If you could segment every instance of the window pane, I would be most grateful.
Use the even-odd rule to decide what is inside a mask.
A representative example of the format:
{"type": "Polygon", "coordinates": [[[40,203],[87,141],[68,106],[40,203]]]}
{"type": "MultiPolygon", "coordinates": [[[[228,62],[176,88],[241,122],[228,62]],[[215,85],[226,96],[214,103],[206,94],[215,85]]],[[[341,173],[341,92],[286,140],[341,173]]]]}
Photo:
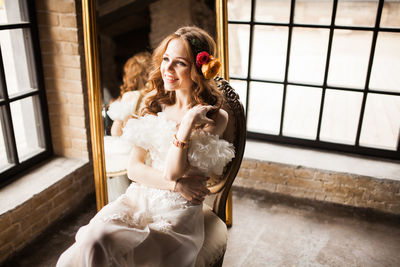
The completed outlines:
{"type": "Polygon", "coordinates": [[[370,81],[369,88],[378,90],[395,91],[400,92],[400,47],[400,33],[380,32],[378,35],[372,69],[370,81]]]}
{"type": "Polygon", "coordinates": [[[262,22],[271,22],[288,23],[290,16],[290,6],[291,0],[256,0],[255,5],[255,21],[262,22]]]}
{"type": "Polygon", "coordinates": [[[321,89],[312,87],[294,86],[288,85],[286,97],[284,118],[283,133],[286,136],[300,137],[301,138],[314,140],[316,138],[321,98],[321,89]]]}
{"type": "Polygon", "coordinates": [[[368,26],[370,27],[375,26],[376,16],[378,4],[378,0],[359,1],[347,0],[339,0],[338,2],[336,18],[335,23],[336,25],[357,26],[368,26]]]}
{"type": "Polygon", "coordinates": [[[229,24],[228,26],[229,34],[228,32],[229,40],[229,70],[230,76],[240,77],[243,78],[247,78],[248,67],[249,45],[249,26],[245,25],[241,25],[229,24]]]}
{"type": "Polygon", "coordinates": [[[325,95],[325,99],[322,120],[320,136],[320,140],[331,142],[354,145],[356,137],[363,94],[349,91],[327,90],[325,95]]]}
{"type": "Polygon", "coordinates": [[[241,21],[250,21],[251,15],[251,1],[245,0],[228,0],[227,5],[228,11],[228,20],[241,21]]]}
{"type": "Polygon", "coordinates": [[[306,0],[302,1],[296,1],[294,21],[295,23],[314,24],[321,24],[328,25],[331,23],[331,19],[333,2],[332,0],[322,0],[318,1],[310,0],[306,0]]]}
{"type": "Polygon", "coordinates": [[[364,88],[371,46],[372,36],[372,32],[368,32],[344,30],[335,30],[333,40],[328,77],[328,84],[334,86],[345,86],[357,88],[364,88]]]}
{"type": "Polygon", "coordinates": [[[28,15],[26,5],[26,1],[10,0],[0,0],[0,24],[8,24],[13,23],[28,22],[28,15]]]}
{"type": "Polygon", "coordinates": [[[244,107],[245,111],[246,111],[245,107],[246,103],[247,93],[247,82],[239,80],[230,80],[230,83],[232,87],[239,95],[240,100],[244,107]]]}
{"type": "Polygon", "coordinates": [[[247,125],[249,130],[250,131],[273,134],[279,134],[281,115],[281,107],[283,92],[283,85],[279,84],[265,83],[255,82],[251,82],[250,85],[249,100],[248,121],[247,125]]]}
{"type": "Polygon", "coordinates": [[[291,51],[289,69],[289,81],[319,84],[322,85],[324,77],[326,61],[326,57],[329,35],[329,30],[320,29],[294,28],[292,38],[291,51]]]}
{"type": "Polygon", "coordinates": [[[11,97],[14,94],[33,89],[37,89],[36,75],[35,72],[33,54],[31,48],[32,46],[29,31],[25,29],[15,29],[13,30],[4,30],[0,31],[0,44],[4,67],[8,92],[11,97]]]}
{"type": "Polygon", "coordinates": [[[4,129],[1,123],[0,124],[0,171],[3,171],[8,168],[12,166],[13,165],[9,163],[6,150],[5,143],[4,129]]]}
{"type": "Polygon", "coordinates": [[[251,75],[252,78],[267,79],[279,81],[284,81],[287,48],[288,32],[288,27],[256,26],[254,26],[254,32],[252,56],[251,75]]]}
{"type": "Polygon", "coordinates": [[[400,96],[395,96],[375,94],[369,93],[367,97],[366,107],[364,117],[360,139],[360,145],[363,146],[379,148],[385,149],[396,150],[398,144],[400,124],[400,96]]]}
{"type": "Polygon", "coordinates": [[[396,0],[398,1],[385,1],[384,4],[382,12],[381,20],[380,25],[382,27],[400,27],[400,1],[396,0]]]}
{"type": "Polygon", "coordinates": [[[15,135],[17,146],[18,155],[21,162],[25,159],[33,156],[33,155],[43,151],[44,144],[43,143],[43,127],[39,112],[39,100],[37,96],[33,96],[35,97],[30,97],[11,103],[11,111],[15,135]]]}

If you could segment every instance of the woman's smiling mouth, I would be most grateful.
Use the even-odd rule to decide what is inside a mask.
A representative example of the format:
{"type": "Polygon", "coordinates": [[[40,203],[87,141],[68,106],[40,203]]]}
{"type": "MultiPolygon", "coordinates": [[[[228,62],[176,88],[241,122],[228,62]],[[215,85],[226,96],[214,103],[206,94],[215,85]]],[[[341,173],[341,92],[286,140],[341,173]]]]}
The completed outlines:
{"type": "Polygon", "coordinates": [[[178,79],[172,76],[168,75],[164,75],[166,81],[170,83],[172,83],[178,80],[178,79]]]}

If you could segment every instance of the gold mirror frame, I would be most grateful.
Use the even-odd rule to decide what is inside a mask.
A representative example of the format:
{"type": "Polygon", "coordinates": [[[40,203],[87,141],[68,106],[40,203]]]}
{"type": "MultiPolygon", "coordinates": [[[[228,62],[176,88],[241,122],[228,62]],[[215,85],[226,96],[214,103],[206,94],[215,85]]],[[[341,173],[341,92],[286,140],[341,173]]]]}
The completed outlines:
{"type": "MultiPolygon", "coordinates": [[[[88,99],[92,152],[97,209],[99,210],[108,203],[107,190],[107,180],[105,167],[104,146],[103,141],[104,137],[103,132],[103,119],[101,113],[101,98],[100,75],[100,69],[98,51],[96,17],[96,0],[82,0],[82,12],[85,55],[87,81],[88,99]]],[[[227,26],[227,0],[216,0],[216,14],[217,36],[217,45],[218,53],[223,67],[221,70],[220,76],[228,80],[228,75],[229,71],[228,67],[227,26]]],[[[231,213],[231,205],[227,204],[228,209],[227,218],[231,213]]]]}

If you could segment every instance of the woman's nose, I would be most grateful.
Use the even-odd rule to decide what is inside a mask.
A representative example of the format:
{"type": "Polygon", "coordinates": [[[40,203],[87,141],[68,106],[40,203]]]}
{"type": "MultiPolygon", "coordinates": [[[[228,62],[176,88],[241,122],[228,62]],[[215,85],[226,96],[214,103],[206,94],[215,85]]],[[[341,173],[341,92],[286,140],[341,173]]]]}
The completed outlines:
{"type": "Polygon", "coordinates": [[[172,61],[171,63],[170,61],[167,66],[167,70],[169,71],[173,71],[174,70],[173,65],[172,61]]]}

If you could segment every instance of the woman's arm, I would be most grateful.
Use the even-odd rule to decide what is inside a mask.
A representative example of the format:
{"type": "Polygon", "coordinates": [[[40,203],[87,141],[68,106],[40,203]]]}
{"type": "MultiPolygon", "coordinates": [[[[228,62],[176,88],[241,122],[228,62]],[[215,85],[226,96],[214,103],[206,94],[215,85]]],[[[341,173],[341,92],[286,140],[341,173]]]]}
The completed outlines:
{"type": "Polygon", "coordinates": [[[122,134],[123,122],[124,121],[120,120],[117,119],[113,121],[111,129],[111,135],[114,136],[121,136],[122,134]]]}
{"type": "MultiPolygon", "coordinates": [[[[226,111],[220,109],[213,115],[213,119],[207,118],[206,113],[215,108],[211,106],[203,106],[199,105],[194,107],[186,113],[177,132],[176,137],[179,141],[188,142],[193,127],[197,124],[207,124],[204,130],[213,134],[222,135],[226,127],[228,120],[228,115],[226,111]]],[[[179,148],[172,144],[171,145],[167,157],[164,178],[170,181],[175,181],[183,176],[186,171],[188,166],[187,155],[187,148],[179,148]]]]}
{"type": "MultiPolygon", "coordinates": [[[[164,174],[163,175],[166,180],[171,181],[175,181],[183,176],[188,166],[187,157],[187,146],[183,148],[180,148],[174,145],[171,139],[171,144],[167,156],[164,174]]],[[[176,134],[176,139],[182,142],[188,142],[193,126],[192,120],[182,120],[181,124],[176,134]]]]}
{"type": "Polygon", "coordinates": [[[147,151],[140,147],[134,146],[132,149],[128,162],[127,173],[129,179],[148,186],[153,188],[164,189],[173,191],[175,188],[175,181],[169,181],[163,178],[162,173],[145,164],[146,157],[147,155],[147,151]]]}
{"type": "Polygon", "coordinates": [[[147,151],[135,145],[130,155],[129,162],[127,170],[128,178],[134,181],[147,186],[155,188],[169,190],[178,192],[186,199],[194,204],[201,204],[205,197],[210,191],[204,186],[204,182],[209,178],[198,176],[190,176],[190,179],[178,179],[176,182],[163,179],[161,172],[152,168],[152,167],[146,165],[145,162],[147,151]]]}

